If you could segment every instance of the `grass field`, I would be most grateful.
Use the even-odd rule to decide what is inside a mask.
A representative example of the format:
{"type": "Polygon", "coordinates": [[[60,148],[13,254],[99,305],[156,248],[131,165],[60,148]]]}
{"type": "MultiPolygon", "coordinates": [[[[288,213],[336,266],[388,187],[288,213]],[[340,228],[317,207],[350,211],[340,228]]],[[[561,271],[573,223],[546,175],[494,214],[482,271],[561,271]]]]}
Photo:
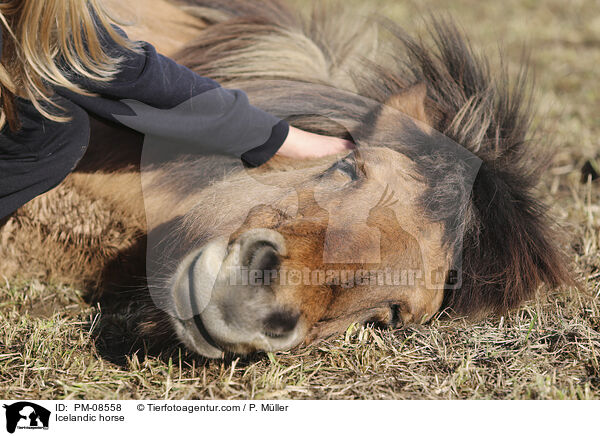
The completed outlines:
{"type": "Polygon", "coordinates": [[[512,68],[518,69],[523,45],[528,46],[536,78],[538,136],[559,149],[553,166],[544,177],[540,189],[555,215],[569,234],[565,249],[570,252],[581,283],[580,289],[556,290],[540,301],[531,303],[505,317],[493,317],[478,323],[439,316],[427,325],[390,331],[351,326],[344,336],[293,352],[262,354],[222,361],[206,361],[178,348],[150,350],[133,338],[108,336],[122,346],[122,355],[107,353],[106,335],[99,335],[100,319],[107,323],[101,307],[91,307],[83,301],[84,292],[55,284],[17,280],[0,283],[0,393],[1,398],[88,399],[185,399],[196,398],[257,399],[289,398],[334,399],[583,399],[600,398],[600,180],[581,182],[581,169],[587,160],[600,155],[600,5],[597,0],[509,0],[502,2],[465,0],[455,1],[427,0],[418,4],[404,1],[373,1],[384,15],[392,17],[410,29],[419,29],[419,14],[428,10],[449,12],[459,20],[478,49],[483,49],[493,61],[501,45],[512,68]]]}

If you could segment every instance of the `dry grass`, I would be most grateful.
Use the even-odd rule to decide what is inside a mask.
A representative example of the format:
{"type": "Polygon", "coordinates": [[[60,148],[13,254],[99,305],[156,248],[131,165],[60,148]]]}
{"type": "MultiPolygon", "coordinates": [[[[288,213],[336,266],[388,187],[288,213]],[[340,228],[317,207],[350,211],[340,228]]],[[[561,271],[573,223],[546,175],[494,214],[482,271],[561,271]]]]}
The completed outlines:
{"type": "Polygon", "coordinates": [[[503,318],[492,318],[476,323],[441,316],[425,326],[389,331],[351,326],[345,336],[301,350],[220,361],[206,361],[190,355],[183,349],[149,350],[142,341],[128,335],[127,323],[83,302],[83,292],[49,283],[17,281],[0,285],[0,390],[4,398],[165,398],[226,398],[241,399],[300,398],[331,399],[354,398],[486,398],[587,399],[600,397],[600,181],[582,183],[580,170],[586,160],[600,154],[600,88],[597,83],[600,60],[600,11],[596,0],[561,1],[510,0],[506,2],[484,2],[427,0],[425,6],[377,0],[383,11],[410,28],[419,28],[415,18],[420,10],[448,11],[459,19],[477,46],[492,54],[499,44],[504,47],[511,67],[518,68],[522,44],[528,44],[537,79],[539,137],[547,137],[560,148],[554,166],[546,175],[540,188],[558,219],[566,224],[569,235],[565,248],[570,251],[582,284],[580,290],[553,291],[549,296],[503,318]]]}

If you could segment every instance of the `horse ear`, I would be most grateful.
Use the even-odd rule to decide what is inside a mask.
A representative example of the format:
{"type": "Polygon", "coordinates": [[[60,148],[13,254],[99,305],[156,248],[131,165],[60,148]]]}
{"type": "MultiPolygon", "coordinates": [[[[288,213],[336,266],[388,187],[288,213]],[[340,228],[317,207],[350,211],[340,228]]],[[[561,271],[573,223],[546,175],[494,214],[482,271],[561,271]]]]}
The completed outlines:
{"type": "Polygon", "coordinates": [[[425,103],[427,96],[427,87],[424,82],[420,82],[405,89],[399,93],[392,95],[385,103],[385,105],[401,112],[411,117],[412,118],[431,126],[431,121],[426,112],[425,107],[425,103]]]}

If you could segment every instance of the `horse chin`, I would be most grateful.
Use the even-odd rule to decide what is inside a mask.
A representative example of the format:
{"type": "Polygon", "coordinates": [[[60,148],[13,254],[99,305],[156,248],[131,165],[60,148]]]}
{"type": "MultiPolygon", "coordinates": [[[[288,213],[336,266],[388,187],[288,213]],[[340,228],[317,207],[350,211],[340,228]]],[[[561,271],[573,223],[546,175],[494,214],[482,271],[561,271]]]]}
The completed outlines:
{"type": "Polygon", "coordinates": [[[204,356],[211,358],[221,358],[224,351],[245,354],[255,351],[270,351],[288,349],[302,342],[305,329],[298,313],[280,305],[271,286],[264,283],[245,283],[239,272],[258,268],[252,263],[272,259],[286,254],[285,242],[282,235],[274,230],[261,228],[247,230],[230,243],[225,237],[212,239],[202,247],[189,253],[179,265],[172,281],[171,294],[174,307],[170,310],[177,336],[187,347],[204,356]]]}
{"type": "Polygon", "coordinates": [[[223,357],[223,351],[220,349],[210,344],[193,325],[193,320],[187,320],[183,321],[175,318],[171,320],[176,333],[181,342],[190,350],[195,352],[204,357],[216,359],[223,357]]]}

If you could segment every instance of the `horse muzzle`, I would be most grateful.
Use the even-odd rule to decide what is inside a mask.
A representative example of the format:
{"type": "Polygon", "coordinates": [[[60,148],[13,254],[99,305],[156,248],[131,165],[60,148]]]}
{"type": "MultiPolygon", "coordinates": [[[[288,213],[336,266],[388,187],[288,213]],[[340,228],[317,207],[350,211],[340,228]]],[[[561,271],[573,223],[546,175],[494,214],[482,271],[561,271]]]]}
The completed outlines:
{"type": "Polygon", "coordinates": [[[243,354],[258,350],[269,351],[289,349],[303,340],[300,310],[279,304],[271,279],[275,276],[281,260],[287,253],[284,237],[278,231],[257,227],[241,234],[230,242],[225,237],[213,239],[200,248],[186,255],[178,267],[172,281],[171,291],[174,308],[171,313],[177,334],[185,345],[206,357],[217,358],[227,351],[243,354]]]}

